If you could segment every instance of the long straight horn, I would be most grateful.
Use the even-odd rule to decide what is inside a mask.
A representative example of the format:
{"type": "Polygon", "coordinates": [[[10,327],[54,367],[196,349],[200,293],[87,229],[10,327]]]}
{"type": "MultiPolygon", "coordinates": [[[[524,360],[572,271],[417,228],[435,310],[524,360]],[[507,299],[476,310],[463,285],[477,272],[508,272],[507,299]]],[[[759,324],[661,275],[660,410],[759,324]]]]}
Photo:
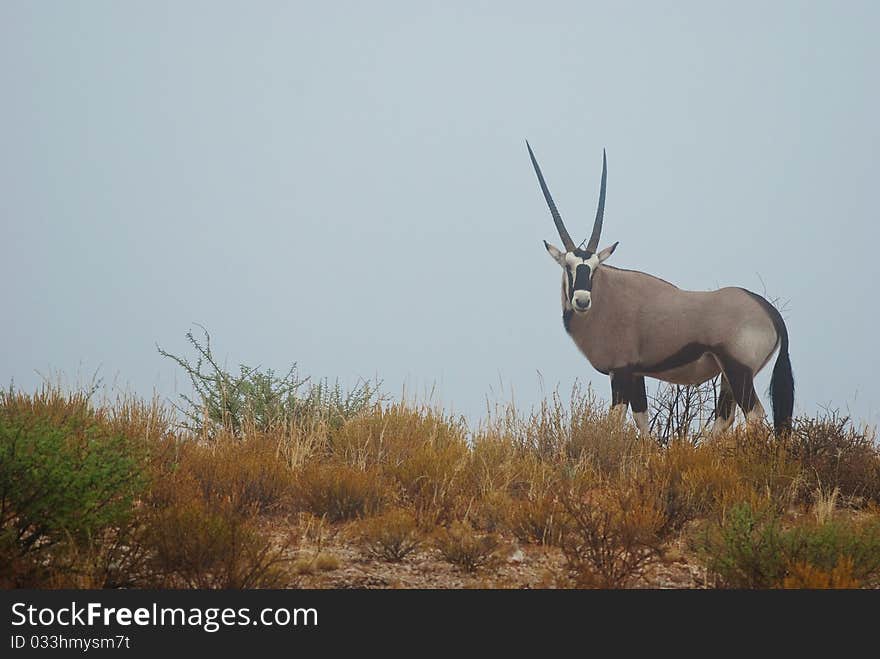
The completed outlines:
{"type": "Polygon", "coordinates": [[[567,251],[574,251],[576,247],[565,227],[559,213],[551,196],[539,166],[528,141],[526,141],[529,154],[543,193],[548,206],[561,239],[567,251]]]}
{"type": "Polygon", "coordinates": [[[597,252],[603,223],[604,209],[606,192],[607,164],[605,151],[603,148],[603,167],[601,181],[600,193],[597,211],[591,236],[587,245],[586,250],[593,253],[597,252]]]}

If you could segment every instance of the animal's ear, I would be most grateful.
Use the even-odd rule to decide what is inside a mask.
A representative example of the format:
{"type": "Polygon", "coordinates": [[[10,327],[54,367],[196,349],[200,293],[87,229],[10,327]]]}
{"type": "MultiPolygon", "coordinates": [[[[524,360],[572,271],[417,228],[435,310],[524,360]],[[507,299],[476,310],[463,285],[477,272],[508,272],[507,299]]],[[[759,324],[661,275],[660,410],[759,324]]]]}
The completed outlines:
{"type": "Polygon", "coordinates": [[[564,253],[560,250],[551,244],[546,241],[544,241],[545,248],[551,256],[557,263],[562,264],[564,263],[564,253]]]}
{"type": "Polygon", "coordinates": [[[601,263],[611,256],[619,243],[619,241],[612,245],[600,251],[597,256],[600,264],[601,263]]]}

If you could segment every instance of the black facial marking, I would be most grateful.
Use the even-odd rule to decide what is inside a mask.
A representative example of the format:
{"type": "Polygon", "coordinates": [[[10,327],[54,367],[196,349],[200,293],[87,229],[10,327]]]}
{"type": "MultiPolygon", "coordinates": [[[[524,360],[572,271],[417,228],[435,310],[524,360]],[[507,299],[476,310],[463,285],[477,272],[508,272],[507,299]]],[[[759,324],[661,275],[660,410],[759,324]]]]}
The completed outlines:
{"type": "Polygon", "coordinates": [[[564,310],[562,316],[563,320],[563,324],[566,331],[570,333],[570,325],[571,319],[574,313],[573,310],[564,310]]]}
{"type": "Polygon", "coordinates": [[[571,292],[580,290],[591,291],[592,284],[591,279],[592,272],[590,266],[585,264],[579,264],[576,268],[576,274],[574,282],[574,287],[571,292]]]}

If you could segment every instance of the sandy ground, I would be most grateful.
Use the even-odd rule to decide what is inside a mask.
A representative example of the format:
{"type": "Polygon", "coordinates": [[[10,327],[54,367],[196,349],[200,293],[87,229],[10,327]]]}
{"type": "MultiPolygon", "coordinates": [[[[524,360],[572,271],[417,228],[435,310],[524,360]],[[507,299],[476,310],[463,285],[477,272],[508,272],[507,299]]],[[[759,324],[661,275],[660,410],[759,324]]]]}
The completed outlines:
{"type": "MultiPolygon", "coordinates": [[[[509,539],[499,552],[496,565],[469,572],[446,561],[437,549],[423,547],[396,563],[376,559],[370,556],[341,528],[327,527],[319,538],[296,537],[298,547],[287,552],[291,573],[290,587],[339,589],[350,588],[419,588],[423,589],[468,588],[548,588],[571,587],[572,583],[562,552],[558,548],[519,543],[509,539]]],[[[683,541],[675,541],[668,546],[662,557],[652,560],[628,586],[634,588],[703,588],[707,586],[706,569],[685,550],[683,541]]],[[[275,533],[280,539],[285,534],[273,523],[275,533]]]]}

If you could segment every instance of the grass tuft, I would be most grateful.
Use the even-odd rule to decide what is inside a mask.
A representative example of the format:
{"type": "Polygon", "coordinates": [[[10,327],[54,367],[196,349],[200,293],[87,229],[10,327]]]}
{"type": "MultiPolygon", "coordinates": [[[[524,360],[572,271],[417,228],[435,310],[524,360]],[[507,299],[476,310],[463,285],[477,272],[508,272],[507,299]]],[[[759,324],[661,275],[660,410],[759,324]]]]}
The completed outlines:
{"type": "Polygon", "coordinates": [[[476,583],[519,584],[532,571],[532,584],[615,588],[657,584],[657,575],[676,561],[705,566],[716,586],[740,588],[846,588],[880,586],[880,451],[874,434],[835,414],[795,420],[791,435],[778,440],[766,426],[736,427],[710,441],[697,432],[707,394],[670,391],[657,417],[668,432],[656,439],[641,437],[631,424],[623,425],[589,389],[575,387],[567,398],[555,391],[533,411],[500,406],[475,429],[436,406],[385,400],[372,387],[346,391],[297,376],[245,368],[233,375],[216,364],[208,338],[189,337],[196,359],[175,358],[194,381],[192,404],[176,412],[158,401],[127,396],[96,402],[93,390],[69,393],[52,384],[30,394],[9,389],[0,393],[0,587],[159,587],[236,588],[296,586],[310,579],[318,584],[394,584],[409,580],[395,574],[351,576],[356,571],[413,573],[432,585],[443,571],[431,554],[467,572],[481,572],[476,583]],[[325,579],[315,576],[352,559],[358,566],[325,579]],[[505,548],[515,543],[523,549],[504,561],[505,548]]]}

